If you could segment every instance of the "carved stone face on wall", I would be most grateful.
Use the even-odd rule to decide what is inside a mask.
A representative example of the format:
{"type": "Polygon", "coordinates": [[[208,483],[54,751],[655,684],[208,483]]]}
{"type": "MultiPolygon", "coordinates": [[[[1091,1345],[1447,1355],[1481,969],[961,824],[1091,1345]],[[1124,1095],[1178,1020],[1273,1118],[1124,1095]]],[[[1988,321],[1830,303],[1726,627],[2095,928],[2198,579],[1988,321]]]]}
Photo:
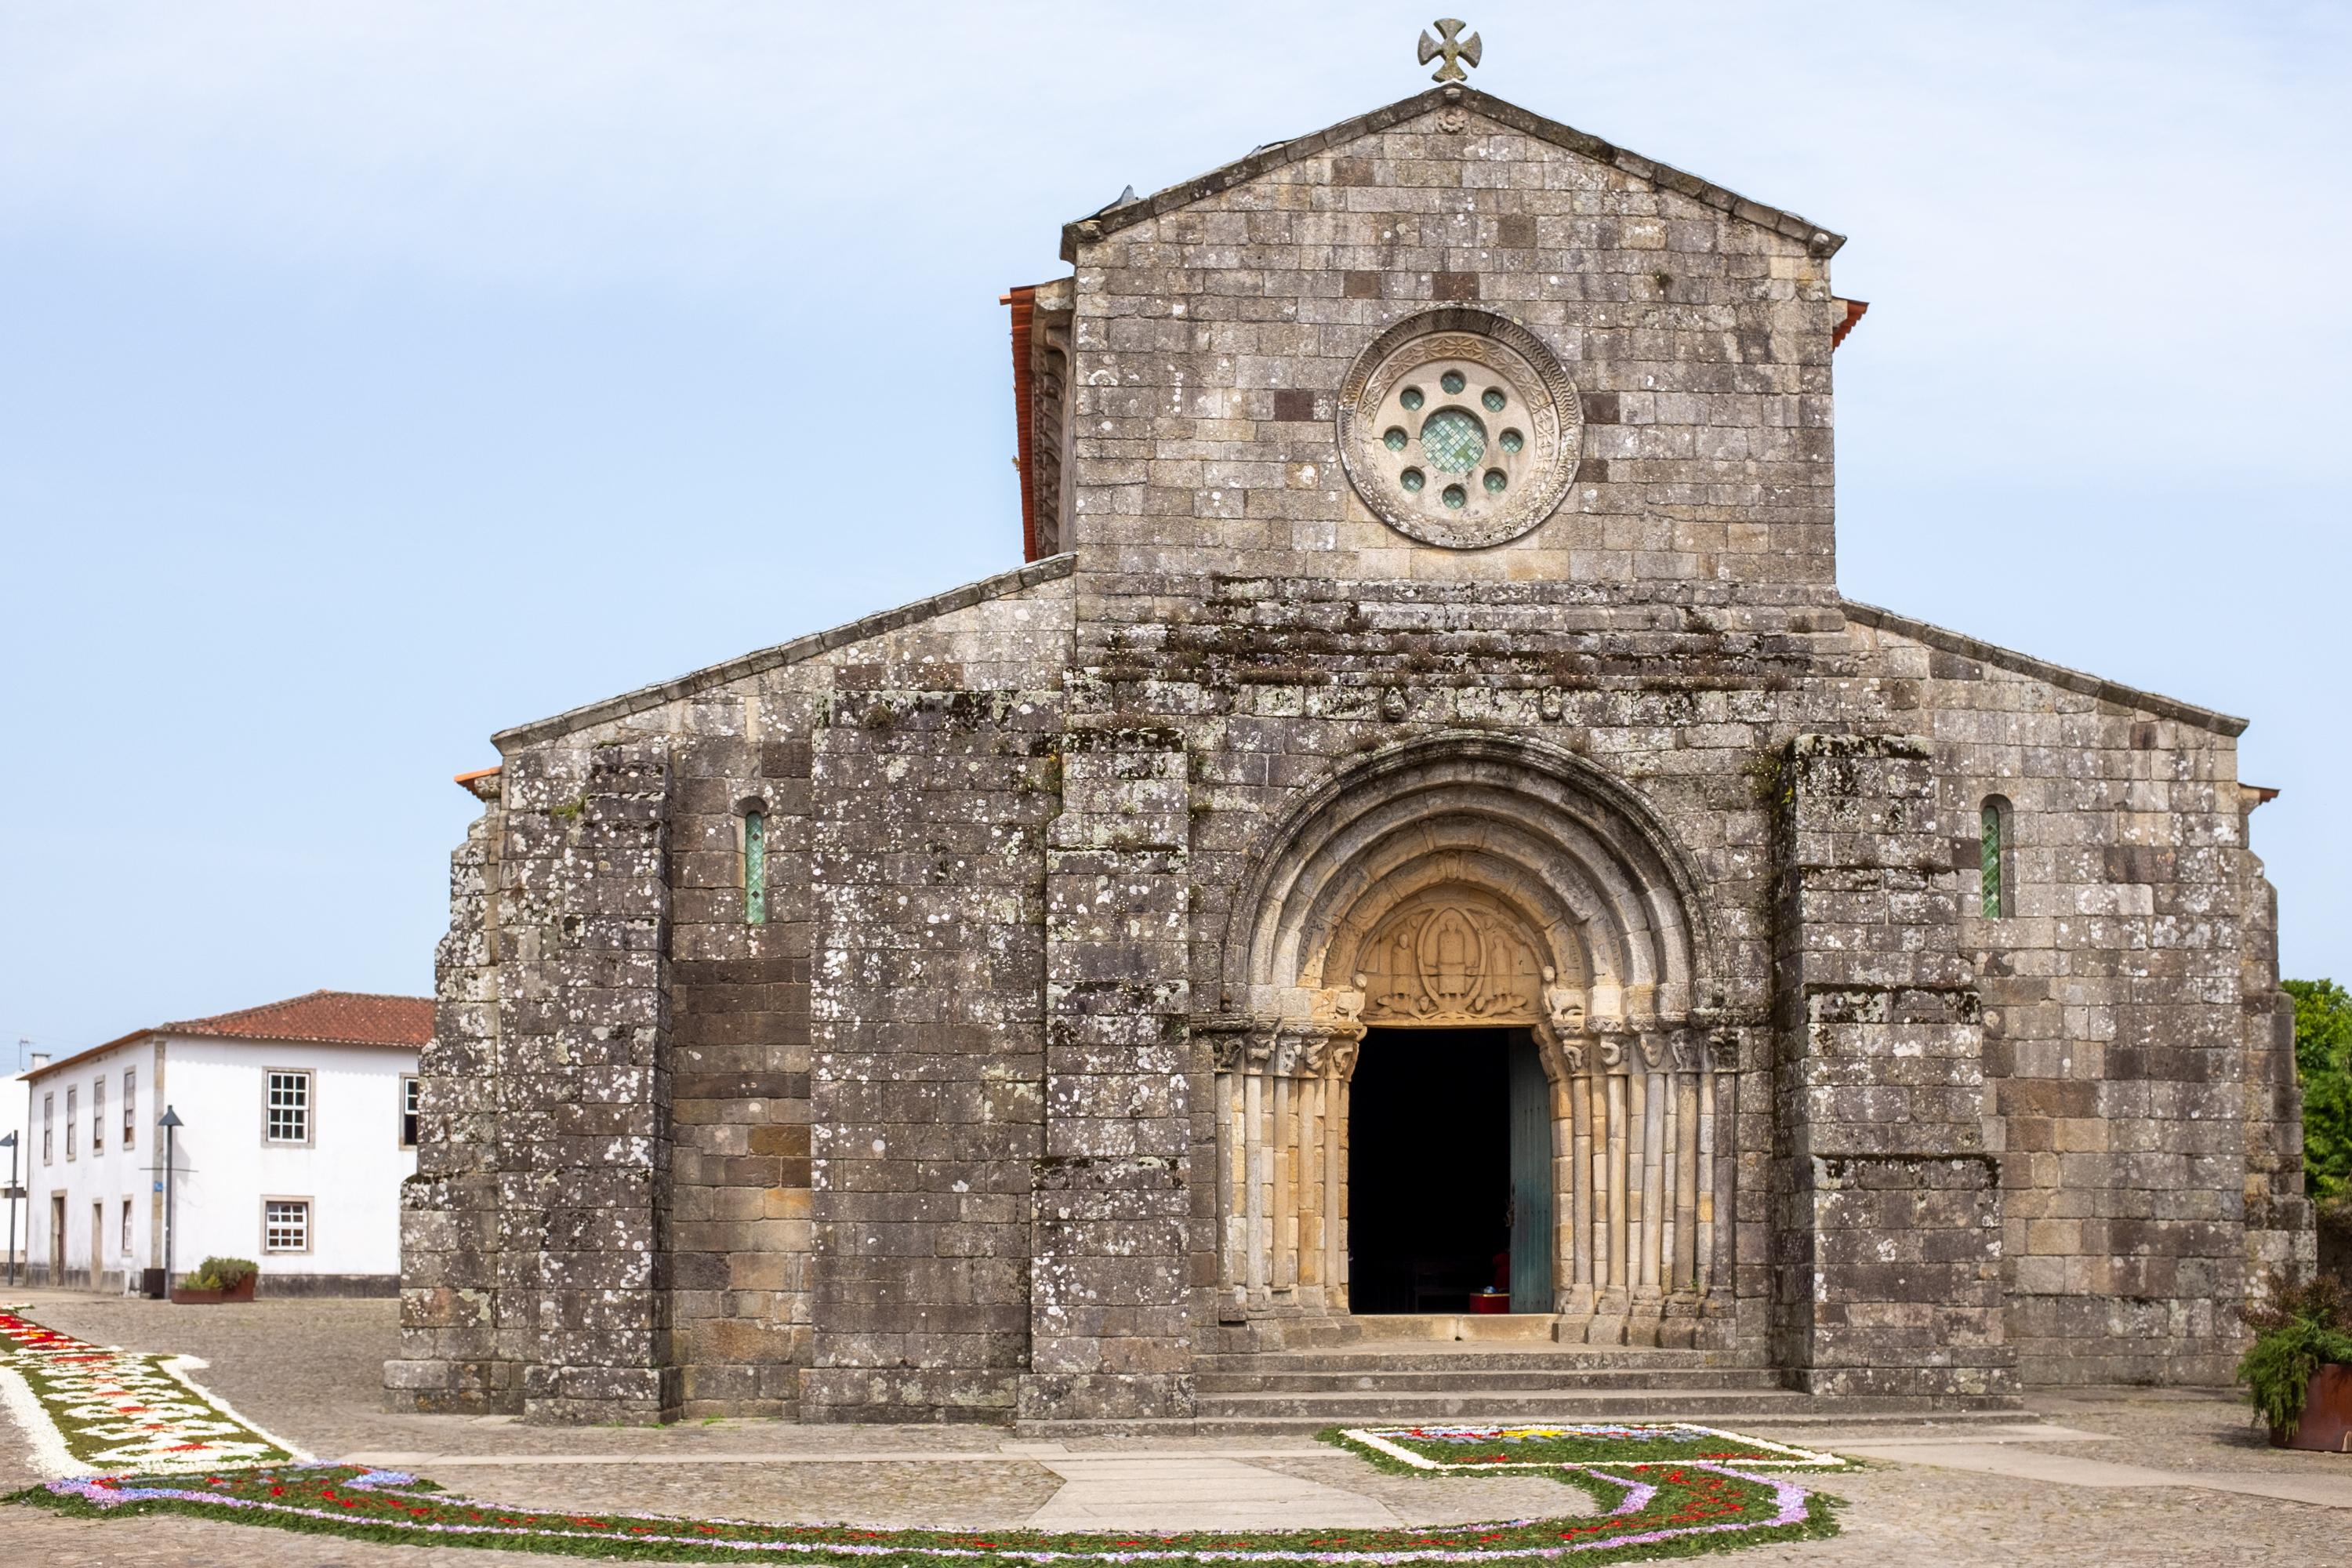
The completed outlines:
{"type": "Polygon", "coordinates": [[[1424,542],[1453,548],[1476,548],[1503,542],[1533,530],[1555,510],[1573,478],[1581,446],[1581,416],[1575,390],[1556,358],[1530,331],[1490,312],[1451,309],[1417,317],[1391,329],[1360,356],[1339,399],[1339,446],[1351,481],[1366,505],[1392,527],[1424,542]]]}

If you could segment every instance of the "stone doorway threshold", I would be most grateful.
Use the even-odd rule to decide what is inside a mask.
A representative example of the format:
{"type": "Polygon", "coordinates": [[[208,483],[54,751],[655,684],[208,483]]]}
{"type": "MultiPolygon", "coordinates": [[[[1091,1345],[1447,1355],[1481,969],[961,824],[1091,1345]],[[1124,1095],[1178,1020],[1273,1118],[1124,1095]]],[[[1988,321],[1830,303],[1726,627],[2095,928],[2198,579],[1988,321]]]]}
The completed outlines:
{"type": "MultiPolygon", "coordinates": [[[[1305,1351],[1344,1348],[1418,1347],[1441,1349],[1448,1345],[1573,1351],[1586,1348],[1587,1318],[1549,1313],[1498,1314],[1359,1314],[1289,1320],[1267,1319],[1253,1323],[1262,1350],[1305,1351]]],[[[1690,1356],[1693,1352],[1659,1350],[1655,1347],[1593,1345],[1591,1350],[1656,1350],[1659,1354],[1690,1356]]]]}
{"type": "MultiPolygon", "coordinates": [[[[1503,1347],[1517,1344],[1549,1346],[1557,1342],[1559,1327],[1566,1321],[1552,1313],[1475,1314],[1364,1314],[1329,1320],[1336,1331],[1332,1338],[1300,1342],[1286,1337],[1286,1342],[1304,1349],[1311,1345],[1373,1342],[1469,1343],[1503,1347]]],[[[1574,1324],[1580,1343],[1582,1322],[1579,1321],[1574,1324]]]]}

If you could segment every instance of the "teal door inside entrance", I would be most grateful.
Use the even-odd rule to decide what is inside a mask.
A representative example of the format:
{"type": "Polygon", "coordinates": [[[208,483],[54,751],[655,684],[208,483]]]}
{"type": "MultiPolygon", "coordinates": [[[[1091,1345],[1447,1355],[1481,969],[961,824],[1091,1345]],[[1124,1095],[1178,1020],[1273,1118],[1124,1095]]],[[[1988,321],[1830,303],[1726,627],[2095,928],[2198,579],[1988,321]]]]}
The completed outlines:
{"type": "Polygon", "coordinates": [[[1511,1186],[1510,1295],[1513,1313],[1553,1312],[1554,1219],[1552,1125],[1549,1087],[1534,1038],[1527,1030],[1513,1031],[1509,1047],[1509,1164],[1511,1186]]]}

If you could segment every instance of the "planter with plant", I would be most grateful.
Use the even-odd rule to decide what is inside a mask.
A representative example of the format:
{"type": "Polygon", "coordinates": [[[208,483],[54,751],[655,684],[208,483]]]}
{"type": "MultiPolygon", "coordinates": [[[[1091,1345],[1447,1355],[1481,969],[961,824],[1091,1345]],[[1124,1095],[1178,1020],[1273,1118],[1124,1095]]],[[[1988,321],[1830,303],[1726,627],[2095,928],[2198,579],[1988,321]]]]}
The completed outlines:
{"type": "Polygon", "coordinates": [[[249,1301],[254,1299],[258,1272],[257,1265],[247,1259],[209,1257],[172,1289],[171,1299],[176,1304],[196,1304],[229,1301],[249,1301]]]}
{"type": "Polygon", "coordinates": [[[2273,1446],[2352,1452],[2352,1295],[2326,1275],[2305,1286],[2290,1286],[2273,1275],[2264,1304],[2242,1310],[2241,1316],[2257,1333],[2237,1369],[2257,1418],[2269,1428],[2273,1446]]]}

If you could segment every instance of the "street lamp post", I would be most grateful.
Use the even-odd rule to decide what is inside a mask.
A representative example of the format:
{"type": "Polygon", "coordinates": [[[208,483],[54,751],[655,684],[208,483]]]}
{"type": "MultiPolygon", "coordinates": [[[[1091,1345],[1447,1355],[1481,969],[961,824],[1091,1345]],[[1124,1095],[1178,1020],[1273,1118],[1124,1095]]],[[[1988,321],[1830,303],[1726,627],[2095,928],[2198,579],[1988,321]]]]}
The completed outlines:
{"type": "Polygon", "coordinates": [[[9,1149],[10,1173],[7,1193],[9,1209],[8,1281],[12,1289],[16,1283],[17,1268],[16,1259],[16,1207],[18,1196],[17,1167],[18,1135],[13,1131],[0,1137],[0,1145],[9,1149]]]}
{"type": "Polygon", "coordinates": [[[165,1215],[164,1223],[164,1299],[169,1301],[172,1291],[175,1235],[174,1215],[175,1182],[174,1177],[176,1130],[184,1124],[169,1103],[158,1124],[166,1133],[165,1215]]]}

